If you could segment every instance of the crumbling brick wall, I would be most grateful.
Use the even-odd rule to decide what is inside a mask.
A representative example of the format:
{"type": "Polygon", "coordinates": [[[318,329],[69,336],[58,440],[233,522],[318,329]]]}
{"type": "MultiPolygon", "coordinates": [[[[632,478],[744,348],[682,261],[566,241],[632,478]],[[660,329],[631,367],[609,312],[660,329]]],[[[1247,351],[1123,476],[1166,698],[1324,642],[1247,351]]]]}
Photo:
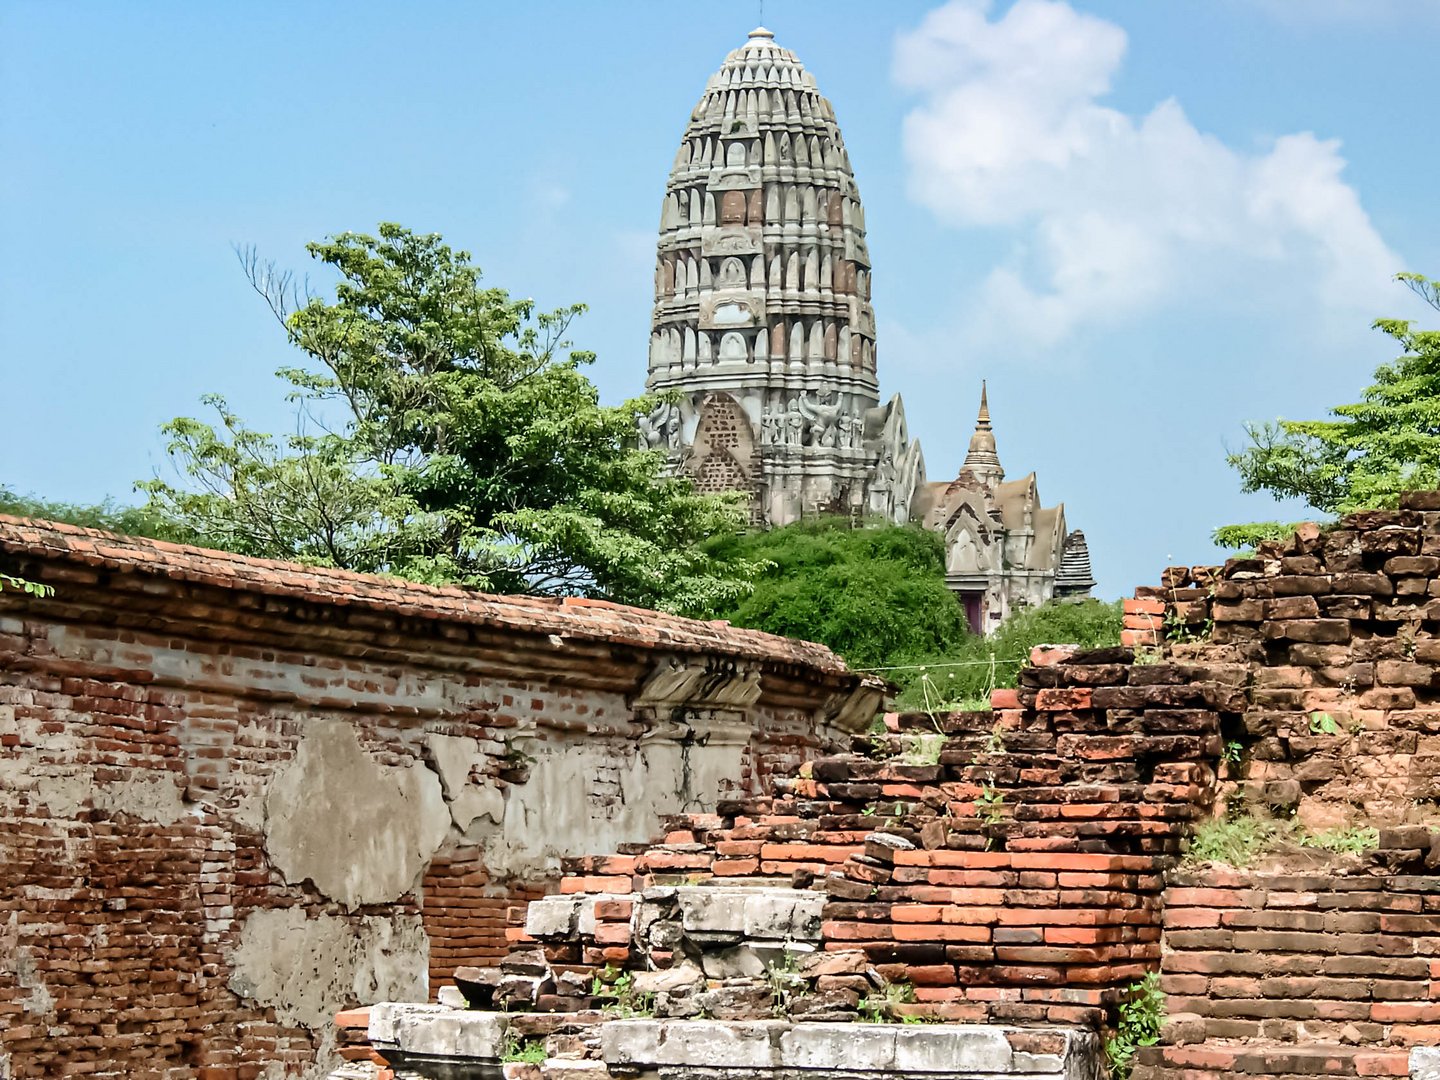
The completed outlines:
{"type": "Polygon", "coordinates": [[[1237,762],[1229,791],[1295,816],[1307,828],[1322,830],[1352,825],[1440,824],[1440,568],[1440,492],[1416,492],[1405,497],[1399,510],[1355,513],[1333,527],[1302,526],[1289,541],[1266,543],[1250,558],[1232,560],[1222,568],[1171,568],[1160,587],[1141,589],[1127,605],[1127,632],[1136,645],[1168,638],[1170,655],[1199,664],[1214,662],[1245,665],[1247,701],[1239,724],[1224,733],[1237,762]]]}
{"type": "MultiPolygon", "coordinates": [[[[1209,808],[1222,714],[1238,706],[1238,670],[1134,663],[1130,648],[1082,652],[1050,651],[1023,673],[1019,691],[996,691],[993,712],[891,715],[884,733],[856,741],[850,753],[816,757],[794,777],[773,782],[771,796],[722,801],[716,814],[675,817],[663,841],[614,854],[569,859],[561,891],[625,896],[655,885],[737,881],[791,883],[827,892],[820,947],[833,952],[861,950],[884,978],[913,987],[916,1013],[949,1020],[1099,1025],[1126,985],[1159,963],[1161,873],[1179,853],[1183,831],[1209,808]]],[[[594,905],[594,925],[551,958],[558,964],[645,969],[672,961],[667,946],[632,932],[632,906],[619,899],[594,905]]]]}
{"type": "Polygon", "coordinates": [[[841,713],[869,714],[879,694],[819,647],[607,605],[490,597],[267,562],[37,523],[0,519],[0,568],[55,587],[48,598],[0,592],[0,1077],[91,1076],[233,1079],[310,1074],[327,1060],[335,1008],[387,998],[424,998],[429,944],[444,967],[493,955],[502,934],[494,892],[507,904],[545,887],[560,858],[603,836],[613,842],[646,837],[661,815],[747,792],[769,771],[834,742],[841,713]],[[630,784],[624,804],[598,774],[630,784]]]}

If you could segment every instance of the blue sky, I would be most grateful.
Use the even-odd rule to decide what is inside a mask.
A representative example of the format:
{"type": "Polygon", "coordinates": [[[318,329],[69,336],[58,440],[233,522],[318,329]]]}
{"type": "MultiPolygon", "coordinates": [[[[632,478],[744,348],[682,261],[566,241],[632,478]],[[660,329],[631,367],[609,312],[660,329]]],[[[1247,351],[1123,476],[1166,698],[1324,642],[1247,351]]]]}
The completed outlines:
{"type": "MultiPolygon", "coordinates": [[[[1041,494],[1086,530],[1106,596],[1152,581],[1167,561],[1207,561],[1214,525],[1291,512],[1239,491],[1222,458],[1249,420],[1308,416],[1354,396],[1393,349],[1368,323],[1381,314],[1425,319],[1426,311],[1386,277],[1403,268],[1440,275],[1433,178],[1440,161],[1430,73],[1440,36],[1440,0],[1266,0],[861,2],[766,0],[765,22],[804,60],[836,107],[868,212],[883,393],[902,391],[932,479],[954,475],[969,435],[981,377],[988,379],[1001,457],[1011,477],[1038,470],[1041,494]]],[[[272,371],[294,360],[238,270],[230,245],[240,242],[303,272],[305,241],[390,220],[442,234],[484,266],[488,282],[552,307],[578,300],[592,305],[575,340],[600,354],[593,373],[608,401],[639,393],[644,377],[655,233],[665,179],[687,117],[708,75],[756,22],[758,3],[255,3],[240,5],[0,1],[0,365],[7,402],[0,428],[0,484],[65,500],[129,499],[132,483],[166,467],[157,425],[218,391],[257,426],[284,431],[292,421],[272,371]]]]}

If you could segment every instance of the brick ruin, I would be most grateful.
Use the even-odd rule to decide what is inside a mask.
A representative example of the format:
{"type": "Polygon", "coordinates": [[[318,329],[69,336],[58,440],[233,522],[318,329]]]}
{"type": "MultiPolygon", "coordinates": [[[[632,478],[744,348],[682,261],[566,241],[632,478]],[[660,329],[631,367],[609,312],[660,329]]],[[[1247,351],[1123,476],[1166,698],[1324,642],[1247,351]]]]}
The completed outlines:
{"type": "Polygon", "coordinates": [[[48,598],[0,592],[0,1078],[70,1075],[248,1080],[324,1075],[333,1061],[334,1011],[347,1005],[425,996],[459,965],[493,963],[505,953],[506,909],[550,890],[563,857],[649,837],[665,813],[714,808],[718,799],[758,790],[870,720],[881,691],[817,646],[600,603],[495,597],[256,560],[37,522],[0,519],[0,568],[55,588],[48,598]]]}
{"type": "MultiPolygon", "coordinates": [[[[291,568],[293,591],[214,583],[212,560],[250,574],[249,562],[7,522],[0,543],[64,591],[43,602],[7,597],[0,640],[22,685],[0,738],[32,809],[48,769],[82,765],[91,788],[59,817],[33,814],[2,835],[28,854],[0,928],[21,946],[12,971],[0,968],[0,1035],[14,1077],[129,1054],[135,1076],[141,1045],[177,1047],[153,1075],[261,1077],[274,1062],[299,1064],[328,1049],[320,1026],[295,1022],[309,988],[303,978],[252,986],[256,948],[246,948],[255,918],[273,949],[298,912],[310,937],[342,922],[348,951],[306,943],[308,965],[327,972],[327,1005],[347,1008],[333,1034],[351,1064],[335,1076],[512,1078],[1093,1077],[1128,986],[1159,971],[1168,1001],[1164,1037],[1138,1053],[1134,1080],[1209,1080],[1223,1076],[1440,1076],[1440,492],[1408,496],[1400,510],[1356,515],[1219,567],[1175,568],[1127,602],[1122,647],[1042,650],[988,712],[884,715],[867,730],[877,696],[821,649],[591,604],[531,606],[511,623],[481,606],[446,618],[450,640],[433,627],[445,592],[291,568]],[[702,806],[655,801],[624,835],[581,830],[560,844],[548,810],[577,772],[495,749],[461,780],[424,743],[436,733],[493,744],[498,710],[476,707],[457,729],[469,688],[456,674],[440,696],[456,711],[413,708],[415,687],[346,670],[346,664],[416,664],[428,675],[493,647],[503,660],[528,654],[549,631],[586,650],[540,673],[529,686],[557,694],[558,669],[594,693],[623,653],[630,689],[614,691],[605,724],[579,723],[578,703],[555,729],[578,734],[559,757],[605,741],[607,755],[648,737],[613,719],[660,725],[645,687],[734,707],[737,684],[688,681],[686,656],[721,655],[760,672],[727,765],[702,806]],[[450,817],[445,837],[415,862],[404,892],[376,900],[373,869],[303,878],[305,830],[322,825],[261,814],[302,761],[355,756],[344,740],[308,745],[334,713],[361,746],[361,756],[407,775],[428,775],[450,817]],[[1183,859],[1189,835],[1218,814],[1283,822],[1289,837],[1246,870],[1183,859]],[[166,688],[128,676],[127,694],[76,693],[163,642],[202,640],[209,665],[166,664],[166,688]],[[452,815],[468,787],[484,777],[512,807],[537,806],[524,836],[487,828],[467,837],[452,815]],[[296,700],[256,693],[271,665],[299,656],[344,657],[299,716],[296,700]],[[182,811],[166,824],[128,765],[142,735],[182,811]],[[431,940],[430,1004],[414,964],[403,979],[381,975],[401,963],[408,926],[431,940]],[[1339,855],[1298,841],[1337,830],[1376,829],[1374,851],[1339,855]],[[187,726],[213,723],[245,683],[243,719],[205,744],[187,726]],[[214,1063],[194,1059],[195,1034],[208,1018],[232,1041],[214,1063]],[[145,1008],[115,1019],[118,996],[149,994],[145,1008]],[[194,944],[161,940],[154,926],[185,928],[194,944]],[[136,903],[171,897],[167,923],[136,903]],[[293,654],[255,637],[294,634],[293,654]],[[149,957],[172,954],[156,984],[149,957]]],[[[564,707],[534,697],[535,726],[547,729],[564,707]]]]}

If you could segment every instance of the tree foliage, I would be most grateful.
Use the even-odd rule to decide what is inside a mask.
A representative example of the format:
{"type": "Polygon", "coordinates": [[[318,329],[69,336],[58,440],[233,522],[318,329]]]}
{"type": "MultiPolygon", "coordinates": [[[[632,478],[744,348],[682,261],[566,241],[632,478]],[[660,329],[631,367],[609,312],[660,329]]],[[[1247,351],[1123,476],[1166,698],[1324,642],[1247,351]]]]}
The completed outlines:
{"type": "Polygon", "coordinates": [[[124,534],[148,537],[178,543],[204,543],[204,538],[184,528],[169,518],[142,507],[122,505],[110,500],[95,504],[68,503],[44,499],[34,495],[22,495],[0,485],[0,514],[58,522],[124,534]]]}
{"type": "Polygon", "coordinates": [[[663,454],[637,448],[637,419],[655,405],[643,398],[606,408],[583,370],[594,355],[569,349],[565,336],[582,305],[539,313],[533,303],[481,285],[480,269],[437,237],[383,223],[377,236],[348,233],[306,247],[312,257],[337,275],[334,300],[321,299],[245,251],[241,257],[252,284],[310,364],[279,371],[301,411],[296,433],[281,439],[252,430],[218,398],[209,399],[219,424],[181,417],[164,427],[183,482],[147,481],[151,509],[238,551],[510,592],[588,595],[666,609],[706,608],[739,600],[758,564],[719,556],[703,545],[710,537],[738,530],[744,520],[740,497],[698,494],[688,480],[665,476],[663,454]]]}
{"type": "Polygon", "coordinates": [[[738,602],[711,608],[706,614],[742,626],[825,643],[857,667],[876,668],[957,647],[967,634],[963,611],[945,583],[942,538],[917,526],[878,526],[853,528],[844,520],[822,520],[720,539],[711,548],[721,557],[767,562],[770,566],[756,581],[753,593],[738,602]]]}
{"type": "MultiPolygon", "coordinates": [[[[1363,392],[1361,401],[1331,408],[1332,419],[1267,423],[1247,426],[1250,446],[1226,459],[1239,472],[1245,492],[1266,491],[1278,498],[1297,498],[1323,514],[1342,514],[1361,509],[1395,506],[1401,492],[1440,486],[1440,331],[1416,329],[1410,321],[1381,318],[1373,325],[1394,339],[1404,350],[1399,358],[1376,369],[1373,384],[1363,392]]],[[[1397,277],[1434,307],[1440,308],[1440,283],[1410,273],[1397,277]]]]}
{"type": "Polygon", "coordinates": [[[1301,522],[1289,523],[1275,521],[1258,522],[1223,526],[1214,530],[1212,538],[1215,544],[1222,548],[1241,550],[1251,550],[1266,541],[1288,539],[1301,522]]]}

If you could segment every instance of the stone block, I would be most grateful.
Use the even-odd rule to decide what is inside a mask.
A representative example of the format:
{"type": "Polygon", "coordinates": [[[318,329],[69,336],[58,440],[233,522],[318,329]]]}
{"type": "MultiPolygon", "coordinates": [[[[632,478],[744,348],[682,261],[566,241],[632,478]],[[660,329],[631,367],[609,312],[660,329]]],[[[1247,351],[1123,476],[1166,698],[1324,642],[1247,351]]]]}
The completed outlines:
{"type": "Polygon", "coordinates": [[[439,1006],[382,1006],[374,1008],[400,1010],[392,1018],[381,1023],[390,1023],[388,1039],[377,1038],[376,1016],[372,1010],[371,1042],[392,1046],[405,1053],[441,1057],[460,1057],[497,1061],[502,1055],[508,1018],[499,1013],[455,1010],[439,1006]]]}
{"type": "Polygon", "coordinates": [[[603,1061],[593,1060],[561,1060],[549,1059],[543,1064],[542,1073],[544,1080],[609,1080],[608,1068],[603,1061]]]}
{"type": "Polygon", "coordinates": [[[397,1045],[402,1023],[413,1018],[424,1019],[431,1016],[454,1012],[448,1006],[408,1003],[382,1002],[370,1007],[367,1035],[371,1042],[397,1045]]]}
{"type": "Polygon", "coordinates": [[[708,1068],[773,1069],[778,1065],[778,1053],[775,1044],[781,1031],[790,1025],[780,1021],[759,1021],[744,1023],[705,1021],[618,1020],[605,1024],[601,1031],[601,1056],[607,1066],[650,1068],[702,1064],[708,1068]]]}
{"type": "Polygon", "coordinates": [[[895,1071],[902,1073],[1003,1073],[1009,1071],[1013,1062],[1013,1051],[1003,1029],[996,1026],[957,1026],[939,1027],[905,1027],[896,1032],[895,1071]]]}
{"type": "Polygon", "coordinates": [[[821,1071],[833,1070],[842,1067],[848,1071],[882,1072],[894,1069],[897,1028],[886,1025],[819,1023],[795,1025],[780,1036],[780,1055],[783,1066],[788,1068],[821,1071]]]}
{"type": "Polygon", "coordinates": [[[576,932],[580,908],[583,901],[582,897],[576,896],[559,895],[544,897],[531,901],[526,910],[525,923],[525,934],[535,938],[569,938],[576,932]]]}

